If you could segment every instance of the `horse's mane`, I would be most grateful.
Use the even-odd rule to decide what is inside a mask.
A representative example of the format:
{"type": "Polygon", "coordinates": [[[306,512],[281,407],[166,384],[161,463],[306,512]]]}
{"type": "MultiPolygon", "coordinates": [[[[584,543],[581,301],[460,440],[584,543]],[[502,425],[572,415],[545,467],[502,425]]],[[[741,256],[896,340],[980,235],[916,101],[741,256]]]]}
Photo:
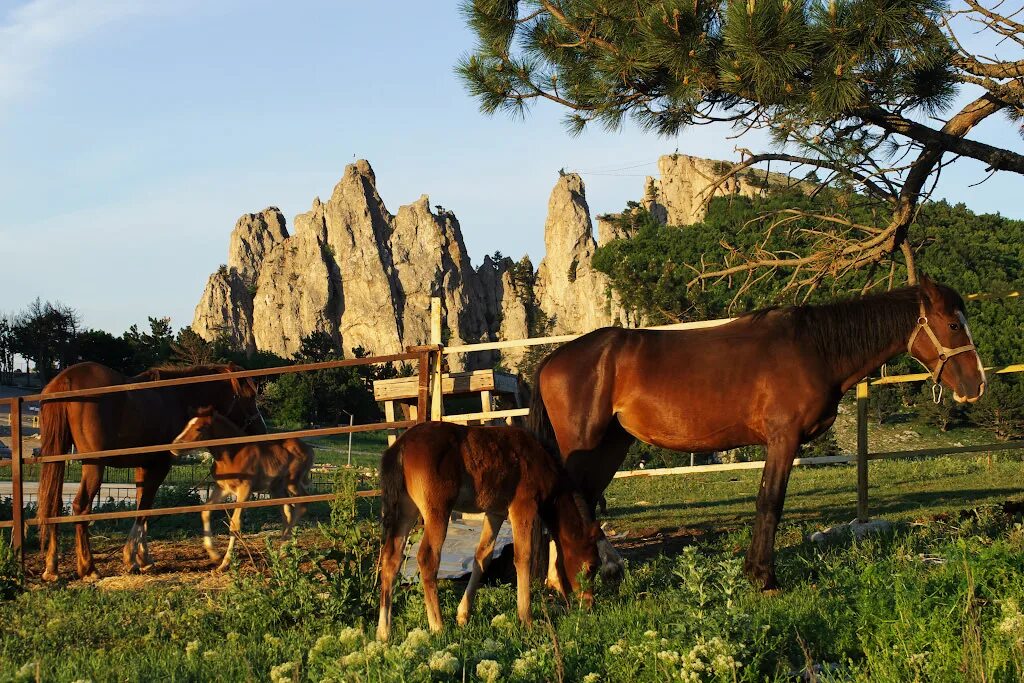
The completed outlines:
{"type": "Polygon", "coordinates": [[[184,366],[175,366],[167,365],[150,368],[132,378],[132,380],[140,382],[172,379],[224,373],[232,371],[231,366],[226,364],[206,364],[208,365],[184,366]]]}
{"type": "MultiPolygon", "coordinates": [[[[809,345],[823,357],[838,361],[863,357],[891,343],[893,339],[908,338],[915,324],[919,311],[920,289],[915,286],[819,305],[802,305],[758,310],[744,316],[758,321],[774,311],[791,326],[797,338],[809,345]]],[[[959,295],[947,288],[943,288],[943,293],[955,297],[954,304],[959,300],[959,295]]]]}

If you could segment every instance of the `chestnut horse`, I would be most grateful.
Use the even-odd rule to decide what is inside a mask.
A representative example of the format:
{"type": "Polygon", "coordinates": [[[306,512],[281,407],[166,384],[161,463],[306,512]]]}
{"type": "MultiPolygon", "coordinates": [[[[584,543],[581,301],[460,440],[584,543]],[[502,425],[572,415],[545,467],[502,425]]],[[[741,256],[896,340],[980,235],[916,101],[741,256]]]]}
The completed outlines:
{"type": "Polygon", "coordinates": [[[486,514],[469,584],[458,608],[457,622],[462,626],[468,621],[476,591],[493,554],[495,537],[507,516],[513,532],[519,618],[525,623],[530,623],[530,566],[535,543],[534,526],[539,518],[547,526],[559,551],[558,568],[562,586],[569,584],[587,606],[592,602],[592,592],[580,586],[579,575],[593,577],[599,564],[596,542],[601,533],[596,524],[584,521],[568,476],[558,458],[553,456],[526,430],[516,427],[468,427],[437,421],[414,426],[383,454],[381,465],[382,513],[381,602],[377,638],[386,641],[390,633],[393,584],[402,560],[408,535],[421,514],[425,524],[418,559],[429,626],[434,632],[443,629],[437,590],[437,572],[450,514],[455,510],[486,514]]]}
{"type": "MultiPolygon", "coordinates": [[[[836,419],[838,403],[847,391],[889,359],[906,350],[925,366],[934,380],[949,388],[958,402],[975,402],[985,390],[985,375],[966,323],[964,302],[955,291],[922,276],[920,285],[836,303],[771,309],[748,314],[718,327],[690,330],[632,330],[605,327],[569,342],[550,353],[538,368],[528,422],[531,430],[564,458],[567,469],[592,509],[613,477],[633,439],[680,451],[716,451],[748,445],[766,445],[767,457],[757,498],[753,538],[745,560],[745,571],[755,584],[769,590],[778,586],[774,565],[774,541],[792,465],[801,445],[826,431],[836,419]]],[[[607,539],[600,540],[603,561],[618,561],[607,539]]]]}
{"type": "MultiPolygon", "coordinates": [[[[226,496],[233,495],[238,502],[247,501],[252,492],[269,491],[275,498],[306,495],[310,469],[314,463],[313,449],[299,438],[285,438],[280,440],[243,444],[212,446],[208,449],[213,457],[212,473],[216,488],[206,503],[219,504],[226,496]]],[[[211,407],[203,407],[187,424],[181,433],[174,439],[174,443],[181,443],[239,437],[246,434],[232,422],[211,407]]],[[[219,563],[218,570],[226,570],[230,565],[236,539],[241,530],[242,508],[235,508],[230,525],[231,536],[223,557],[214,549],[209,509],[201,512],[204,530],[204,545],[212,561],[219,563]]],[[[294,527],[305,513],[305,504],[286,504],[281,506],[284,520],[282,539],[290,538],[294,527]]],[[[171,449],[172,455],[179,456],[183,451],[171,449]]]]}
{"type": "MultiPolygon", "coordinates": [[[[267,431],[256,405],[256,384],[250,379],[232,379],[112,393],[91,397],[45,400],[41,401],[41,456],[69,454],[73,446],[78,453],[170,443],[188,421],[203,406],[212,406],[244,425],[247,433],[261,434],[267,431]]],[[[163,451],[82,461],[80,486],[72,505],[73,514],[88,514],[102,483],[104,467],[135,468],[137,510],[151,509],[157,490],[171,468],[171,453],[163,451]]],[[[243,369],[234,364],[152,369],[131,378],[98,363],[83,362],[63,370],[41,392],[46,394],[116,385],[232,372],[243,369]]],[[[41,521],[61,514],[65,462],[43,463],[39,485],[39,514],[41,521]]],[[[131,571],[145,570],[152,566],[146,541],[147,517],[136,518],[124,549],[124,564],[131,571]]],[[[76,523],[77,572],[82,579],[92,580],[98,578],[88,538],[88,522],[76,523]]],[[[44,580],[57,580],[57,524],[41,524],[39,537],[46,552],[44,580]]]]}

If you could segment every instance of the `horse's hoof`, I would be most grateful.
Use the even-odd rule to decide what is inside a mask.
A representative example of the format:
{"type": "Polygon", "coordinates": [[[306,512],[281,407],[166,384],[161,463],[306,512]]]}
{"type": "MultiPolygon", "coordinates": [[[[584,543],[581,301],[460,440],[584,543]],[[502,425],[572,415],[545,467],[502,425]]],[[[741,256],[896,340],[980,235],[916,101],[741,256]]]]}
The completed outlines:
{"type": "Polygon", "coordinates": [[[48,582],[55,582],[59,580],[59,574],[56,572],[51,572],[47,570],[42,573],[42,580],[48,582]]]}
{"type": "Polygon", "coordinates": [[[155,566],[155,562],[149,562],[144,564],[139,567],[139,573],[147,573],[152,570],[155,566]]]}
{"type": "Polygon", "coordinates": [[[223,555],[215,551],[208,551],[209,560],[213,563],[220,563],[224,560],[223,555]]]}
{"type": "Polygon", "coordinates": [[[100,580],[102,577],[95,569],[90,572],[81,577],[81,579],[84,583],[94,583],[100,580]]]}
{"type": "Polygon", "coordinates": [[[459,611],[457,615],[457,619],[456,621],[458,626],[464,626],[468,624],[470,616],[469,616],[468,612],[459,611]]]}
{"type": "Polygon", "coordinates": [[[230,562],[222,562],[214,571],[217,573],[223,573],[228,571],[230,567],[230,562]]]}

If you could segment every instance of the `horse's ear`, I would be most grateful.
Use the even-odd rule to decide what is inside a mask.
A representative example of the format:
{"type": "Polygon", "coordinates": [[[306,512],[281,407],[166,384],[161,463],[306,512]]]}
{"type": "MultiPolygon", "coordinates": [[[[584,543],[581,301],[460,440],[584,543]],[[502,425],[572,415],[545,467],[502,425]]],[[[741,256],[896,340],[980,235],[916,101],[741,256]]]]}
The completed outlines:
{"type": "Polygon", "coordinates": [[[918,277],[918,282],[922,296],[933,306],[938,305],[942,300],[942,296],[937,285],[928,275],[923,272],[919,272],[918,277]]]}

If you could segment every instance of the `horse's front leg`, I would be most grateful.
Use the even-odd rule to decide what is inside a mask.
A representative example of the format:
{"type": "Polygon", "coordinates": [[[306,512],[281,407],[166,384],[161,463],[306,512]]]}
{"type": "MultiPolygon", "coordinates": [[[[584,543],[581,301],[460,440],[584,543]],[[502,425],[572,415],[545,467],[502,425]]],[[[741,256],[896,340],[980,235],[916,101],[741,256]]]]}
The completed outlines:
{"type": "MultiPolygon", "coordinates": [[[[243,508],[239,507],[233,511],[230,526],[230,539],[222,561],[218,568],[220,572],[228,569],[230,565],[233,553],[234,546],[241,533],[241,520],[243,508]]],[[[236,487],[234,491],[236,502],[243,503],[249,499],[251,492],[251,487],[249,482],[242,482],[236,487]]]]}
{"type": "MultiPolygon", "coordinates": [[[[203,525],[203,543],[211,562],[220,563],[223,557],[215,548],[211,523],[211,511],[204,509],[201,513],[201,517],[203,525]]],[[[224,499],[225,493],[218,485],[211,492],[206,502],[209,504],[218,504],[224,499]]]]}
{"type": "MultiPolygon", "coordinates": [[[[172,458],[168,452],[166,458],[146,467],[138,467],[135,474],[136,484],[137,510],[147,510],[152,508],[157,492],[170,470],[172,458]]],[[[133,526],[124,549],[124,562],[127,570],[132,573],[149,571],[153,566],[148,546],[148,517],[137,517],[133,526]]]]}
{"type": "Polygon", "coordinates": [[[457,612],[457,622],[460,626],[468,623],[474,599],[483,575],[491,561],[493,556],[495,541],[504,520],[504,515],[488,513],[485,517],[479,542],[476,549],[472,573],[457,612]]]}
{"type": "Polygon", "coordinates": [[[756,504],[756,515],[751,543],[744,565],[744,571],[753,583],[765,590],[774,590],[779,587],[775,572],[774,557],[775,536],[782,513],[789,476],[799,447],[799,440],[793,435],[770,440],[767,446],[767,456],[756,504]]]}
{"type": "Polygon", "coordinates": [[[509,511],[509,520],[512,528],[513,538],[514,561],[517,578],[517,604],[518,616],[523,624],[530,625],[532,621],[530,605],[531,562],[534,549],[534,529],[537,524],[537,511],[535,505],[527,504],[521,504],[512,506],[509,511]]]}

